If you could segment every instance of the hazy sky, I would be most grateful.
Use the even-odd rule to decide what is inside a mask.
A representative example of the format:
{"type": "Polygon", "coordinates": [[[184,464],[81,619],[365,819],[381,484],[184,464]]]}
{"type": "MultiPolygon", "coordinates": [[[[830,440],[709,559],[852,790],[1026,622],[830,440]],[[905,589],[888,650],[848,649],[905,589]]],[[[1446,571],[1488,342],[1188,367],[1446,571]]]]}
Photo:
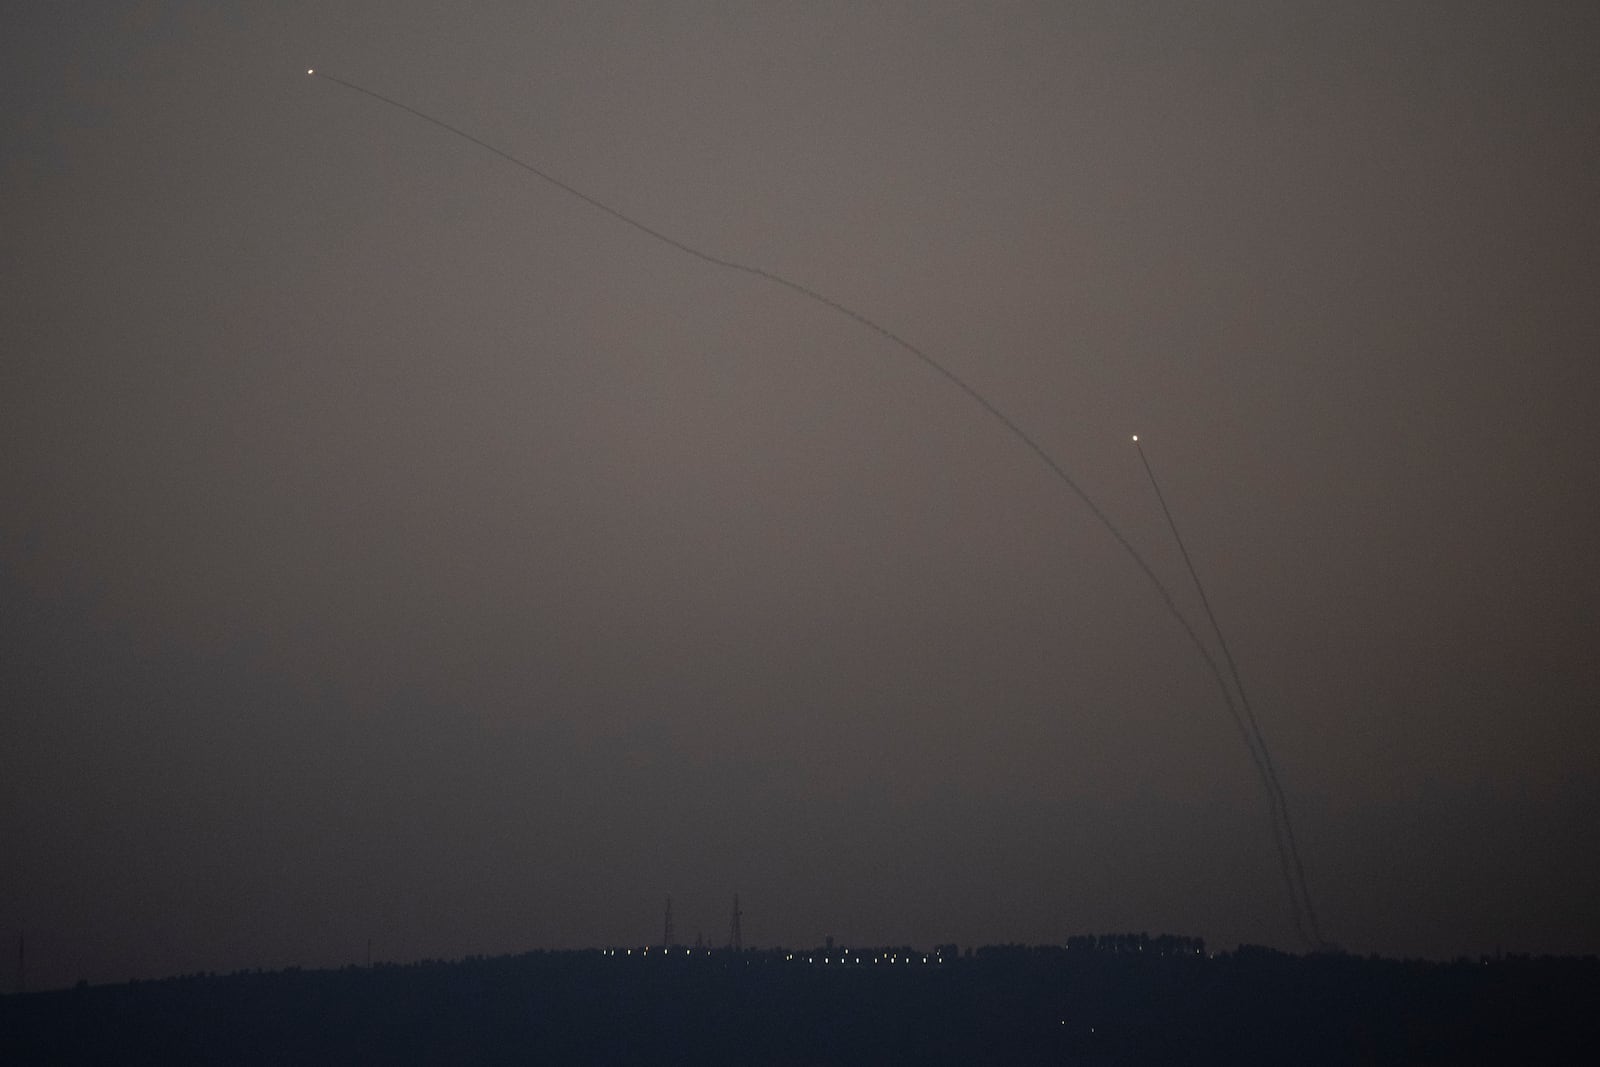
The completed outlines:
{"type": "Polygon", "coordinates": [[[460,139],[303,70],[313,65],[437,115],[699,249],[777,272],[872,316],[963,376],[1058,458],[1200,617],[1128,434],[1140,432],[1228,634],[1287,790],[1324,933],[1354,952],[1600,951],[1600,564],[1600,7],[1575,3],[1260,3],[863,4],[7,4],[0,15],[0,934],[27,936],[29,986],[263,966],[412,958],[654,941],[671,892],[679,936],[723,942],[738,891],[747,943],[1059,941],[1074,933],[1148,929],[1295,948],[1262,790],[1201,661],[1126,554],[1034,456],[970,400],[879,335],[781,288],[686,257],[460,139]]]}

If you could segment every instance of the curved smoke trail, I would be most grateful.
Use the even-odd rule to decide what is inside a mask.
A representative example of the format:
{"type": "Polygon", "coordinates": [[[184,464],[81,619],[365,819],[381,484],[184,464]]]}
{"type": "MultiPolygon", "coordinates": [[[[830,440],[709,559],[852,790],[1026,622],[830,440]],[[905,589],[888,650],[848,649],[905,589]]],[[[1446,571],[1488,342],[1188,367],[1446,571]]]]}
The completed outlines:
{"type": "Polygon", "coordinates": [[[1284,793],[1267,745],[1225,636],[1162,490],[1138,436],[1134,434],[1133,441],[1153,490],[1198,596],[1230,674],[1249,730],[1253,754],[1260,754],[1257,762],[1274,814],[1274,832],[1287,847],[1279,850],[1286,880],[1297,893],[1298,899],[1291,897],[1292,910],[1302,937],[1319,947],[1324,944],[1308,887],[1284,793]],[[1305,928],[1300,926],[1301,913],[1309,927],[1309,938],[1305,928]]]}
{"type": "Polygon", "coordinates": [[[1288,891],[1292,913],[1298,933],[1310,943],[1301,920],[1301,894],[1289,870],[1299,861],[1292,851],[1292,834],[1286,839],[1281,827],[1288,820],[1265,747],[1252,718],[1243,717],[1217,661],[1147,561],[1097,503],[1033,437],[969,383],[919,347],[863,313],[788,278],[758,267],[718,257],[677,239],[589,195],[529,163],[441,119],[378,92],[312,68],[306,74],[323,79],[386,104],[470,142],[619,221],[676,250],[711,265],[764,279],[847,317],[872,330],[920,361],[976,403],[1040,460],[1060,482],[1076,496],[1137,567],[1204,662],[1217,685],[1232,722],[1242,738],[1265,785],[1273,812],[1274,840],[1288,891]]]}

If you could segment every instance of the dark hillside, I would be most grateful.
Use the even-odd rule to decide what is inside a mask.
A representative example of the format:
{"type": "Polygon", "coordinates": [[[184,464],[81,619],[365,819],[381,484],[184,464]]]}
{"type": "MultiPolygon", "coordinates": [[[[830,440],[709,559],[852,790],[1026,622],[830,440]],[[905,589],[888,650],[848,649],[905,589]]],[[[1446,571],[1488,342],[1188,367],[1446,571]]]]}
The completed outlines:
{"type": "Polygon", "coordinates": [[[1600,962],[1587,959],[1508,959],[1444,964],[1330,956],[1297,957],[1254,948],[1208,957],[1189,939],[1131,937],[1075,940],[1069,947],[993,947],[957,955],[952,945],[927,954],[907,949],[716,952],[592,950],[321,971],[204,975],[0,998],[0,1063],[768,1063],[1431,1063],[1588,1062],[1600,1032],[1600,962]]]}

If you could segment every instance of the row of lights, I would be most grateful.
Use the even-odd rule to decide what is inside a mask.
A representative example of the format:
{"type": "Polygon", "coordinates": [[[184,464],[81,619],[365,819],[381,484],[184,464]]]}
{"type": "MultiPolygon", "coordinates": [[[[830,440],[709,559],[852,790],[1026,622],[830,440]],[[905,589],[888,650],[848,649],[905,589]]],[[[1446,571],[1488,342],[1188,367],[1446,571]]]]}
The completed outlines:
{"type": "MultiPolygon", "coordinates": [[[[916,962],[916,958],[911,956],[901,958],[895,953],[887,957],[875,956],[869,961],[874,964],[882,962],[911,964],[916,962]]],[[[620,953],[631,957],[634,953],[631,948],[622,950],[611,948],[600,950],[603,955],[615,957],[620,953]]],[[[861,957],[839,956],[837,961],[843,964],[848,963],[861,964],[861,957]]],[[[660,955],[671,955],[676,953],[676,949],[659,947],[654,950],[660,955]]],[[[649,946],[640,950],[640,956],[649,956],[652,950],[649,946]]],[[[942,956],[933,956],[931,961],[941,965],[944,961],[942,956]]],[[[835,958],[826,955],[823,960],[824,964],[831,964],[835,958]]],[[[796,959],[795,953],[786,954],[785,961],[792,961],[796,959]]],[[[687,947],[681,950],[686,955],[691,955],[696,951],[687,947]]],[[[930,957],[925,955],[920,957],[922,965],[930,962],[930,957]]],[[[815,956],[809,956],[805,958],[808,964],[815,964],[815,956]]],[[[713,950],[709,949],[700,949],[701,954],[711,955],[713,950]]]]}
{"type": "MultiPolygon", "coordinates": [[[[886,963],[898,963],[911,964],[916,962],[916,958],[912,956],[900,957],[896,954],[892,954],[886,957],[882,956],[875,956],[870,959],[871,964],[886,963]]],[[[851,957],[847,954],[838,957],[836,961],[842,964],[848,963],[861,964],[863,960],[858,956],[851,957]]],[[[921,964],[933,962],[941,965],[944,961],[942,956],[920,956],[921,964]]],[[[823,960],[824,964],[830,964],[836,960],[830,956],[825,956],[823,960]]],[[[815,956],[807,956],[804,961],[810,964],[815,964],[815,956]]],[[[786,961],[794,961],[797,957],[793,953],[786,955],[786,961]]]]}
{"type": "MultiPolygon", "coordinates": [[[[875,957],[870,961],[873,965],[882,962],[911,964],[917,961],[910,956],[903,959],[886,959],[875,957]]],[[[836,962],[860,964],[862,961],[860,957],[851,958],[847,957],[839,957],[836,962]]],[[[824,957],[823,964],[830,964],[835,961],[830,957],[824,957]]],[[[934,957],[933,962],[942,964],[942,957],[934,957]]],[[[930,962],[929,957],[922,957],[921,963],[926,964],[930,962]]],[[[806,962],[814,965],[814,957],[808,957],[806,962]]]]}

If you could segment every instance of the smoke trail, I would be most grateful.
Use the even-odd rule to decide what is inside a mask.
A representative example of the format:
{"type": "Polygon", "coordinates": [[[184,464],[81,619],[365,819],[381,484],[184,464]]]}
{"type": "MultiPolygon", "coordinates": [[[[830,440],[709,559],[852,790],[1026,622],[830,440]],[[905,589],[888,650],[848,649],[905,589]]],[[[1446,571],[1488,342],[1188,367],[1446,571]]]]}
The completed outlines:
{"type": "MultiPolygon", "coordinates": [[[[1298,928],[1300,912],[1309,926],[1310,942],[1320,948],[1324,943],[1310,896],[1285,796],[1267,745],[1244,687],[1239,670],[1187,548],[1139,438],[1134,434],[1133,441],[1161,509],[1198,595],[1231,677],[1248,726],[1252,751],[1274,814],[1274,835],[1280,839],[1280,860],[1289,889],[1298,928]]],[[[1301,936],[1306,938],[1306,929],[1300,928],[1301,936]]]]}
{"type": "MultiPolygon", "coordinates": [[[[1259,738],[1241,716],[1218,663],[1154,570],[1105,512],[1072,477],[1032,436],[964,379],[916,345],[861,312],[797,282],[762,268],[718,257],[668,235],[558,179],[539,168],[443,120],[380,93],[335,76],[312,69],[306,72],[381,102],[438,127],[481,148],[650,237],[707,264],[761,278],[852,319],[874,331],[921,362],[971,399],[1028,449],[1084,505],[1139,570],[1207,666],[1220,691],[1226,708],[1260,773],[1275,781],[1256,750],[1259,738]]],[[[1274,816],[1274,836],[1281,863],[1288,864],[1287,853],[1274,816]]],[[[1290,878],[1290,904],[1299,930],[1299,902],[1290,878]]]]}

